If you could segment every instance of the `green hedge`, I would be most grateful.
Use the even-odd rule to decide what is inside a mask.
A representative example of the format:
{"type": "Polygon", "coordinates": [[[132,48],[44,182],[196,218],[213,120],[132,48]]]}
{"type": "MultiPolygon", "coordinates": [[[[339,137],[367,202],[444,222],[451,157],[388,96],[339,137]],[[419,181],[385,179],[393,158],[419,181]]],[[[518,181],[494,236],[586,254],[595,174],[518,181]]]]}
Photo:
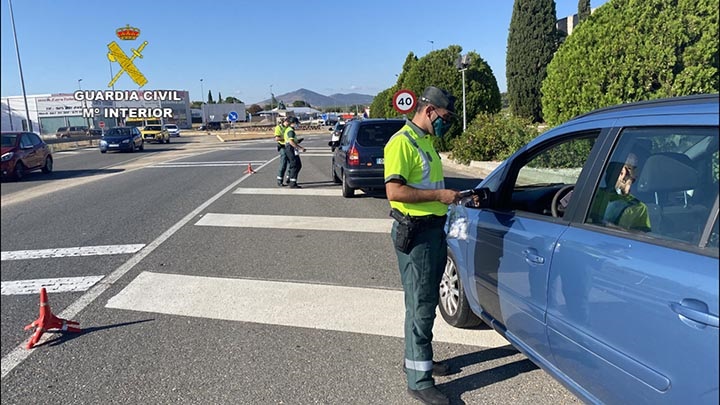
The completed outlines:
{"type": "Polygon", "coordinates": [[[466,131],[458,137],[452,140],[451,158],[463,164],[468,164],[472,161],[500,161],[504,160],[539,134],[539,132],[529,119],[520,118],[501,113],[495,114],[481,113],[474,118],[468,126],[466,131]]]}

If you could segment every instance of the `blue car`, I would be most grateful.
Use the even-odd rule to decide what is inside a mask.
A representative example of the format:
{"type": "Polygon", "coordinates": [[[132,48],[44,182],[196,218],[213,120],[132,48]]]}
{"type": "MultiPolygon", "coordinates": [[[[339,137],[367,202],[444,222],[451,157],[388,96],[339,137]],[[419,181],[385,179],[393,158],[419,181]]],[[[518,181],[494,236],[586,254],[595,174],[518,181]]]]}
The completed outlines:
{"type": "Polygon", "coordinates": [[[144,151],[144,141],[141,133],[139,129],[135,127],[114,127],[107,131],[99,142],[99,148],[101,153],[105,153],[110,150],[133,152],[137,150],[144,151]]]}
{"type": "Polygon", "coordinates": [[[648,101],[605,108],[583,115],[544,133],[503,162],[474,189],[475,195],[450,208],[448,259],[441,285],[440,312],[446,322],[457,327],[472,327],[484,322],[585,402],[615,404],[718,404],[718,282],[719,265],[718,196],[718,94],[648,101]]]}

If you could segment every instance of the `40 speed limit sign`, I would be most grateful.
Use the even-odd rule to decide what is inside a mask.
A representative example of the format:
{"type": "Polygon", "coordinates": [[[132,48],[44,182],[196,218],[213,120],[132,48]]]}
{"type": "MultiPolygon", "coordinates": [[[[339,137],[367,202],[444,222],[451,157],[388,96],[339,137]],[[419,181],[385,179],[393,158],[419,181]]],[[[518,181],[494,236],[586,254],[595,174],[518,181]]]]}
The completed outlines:
{"type": "Polygon", "coordinates": [[[405,114],[411,111],[415,108],[417,99],[415,94],[410,90],[403,89],[396,92],[393,97],[393,106],[395,110],[402,114],[405,114]]]}

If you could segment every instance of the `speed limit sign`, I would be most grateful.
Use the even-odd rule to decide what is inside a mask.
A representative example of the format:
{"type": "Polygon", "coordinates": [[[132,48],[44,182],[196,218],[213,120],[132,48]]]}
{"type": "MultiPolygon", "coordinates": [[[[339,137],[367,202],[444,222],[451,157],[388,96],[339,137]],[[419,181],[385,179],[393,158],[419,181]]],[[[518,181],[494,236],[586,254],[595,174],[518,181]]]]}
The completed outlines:
{"type": "Polygon", "coordinates": [[[402,114],[406,114],[414,109],[416,105],[416,95],[410,90],[403,89],[396,92],[393,97],[393,106],[395,110],[402,114]]]}

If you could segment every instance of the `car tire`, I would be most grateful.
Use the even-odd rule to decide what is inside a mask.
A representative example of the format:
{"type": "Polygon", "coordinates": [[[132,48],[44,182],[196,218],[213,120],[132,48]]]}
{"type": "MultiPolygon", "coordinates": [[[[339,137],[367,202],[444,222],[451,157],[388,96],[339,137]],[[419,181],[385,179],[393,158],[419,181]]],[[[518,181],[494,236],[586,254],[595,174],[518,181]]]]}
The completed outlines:
{"type": "Polygon", "coordinates": [[[19,181],[23,179],[25,174],[25,168],[22,162],[18,161],[15,166],[13,173],[13,176],[16,181],[19,181]]]}
{"type": "Polygon", "coordinates": [[[130,144],[130,148],[129,152],[132,153],[136,152],[135,151],[135,146],[134,142],[131,142],[130,144]]]}
{"type": "Polygon", "coordinates": [[[341,182],[341,181],[337,176],[335,173],[334,166],[334,159],[331,164],[331,176],[333,183],[338,184],[342,183],[341,182]]]}
{"type": "Polygon", "coordinates": [[[49,156],[48,155],[45,159],[45,163],[41,170],[42,170],[43,173],[51,173],[53,170],[53,159],[49,156]]]}
{"type": "Polygon", "coordinates": [[[103,154],[104,154],[108,151],[104,150],[99,151],[103,154]]]}
{"type": "Polygon", "coordinates": [[[468,302],[457,267],[455,258],[449,248],[447,258],[445,269],[441,278],[439,306],[440,312],[444,320],[452,326],[460,328],[467,328],[476,326],[483,322],[473,313],[468,302]]]}
{"type": "Polygon", "coordinates": [[[351,188],[348,184],[346,176],[344,172],[342,174],[342,193],[343,197],[347,198],[351,198],[355,196],[354,195],[355,189],[351,188]]]}
{"type": "Polygon", "coordinates": [[[142,142],[139,148],[140,151],[144,151],[144,142],[142,142]]]}

